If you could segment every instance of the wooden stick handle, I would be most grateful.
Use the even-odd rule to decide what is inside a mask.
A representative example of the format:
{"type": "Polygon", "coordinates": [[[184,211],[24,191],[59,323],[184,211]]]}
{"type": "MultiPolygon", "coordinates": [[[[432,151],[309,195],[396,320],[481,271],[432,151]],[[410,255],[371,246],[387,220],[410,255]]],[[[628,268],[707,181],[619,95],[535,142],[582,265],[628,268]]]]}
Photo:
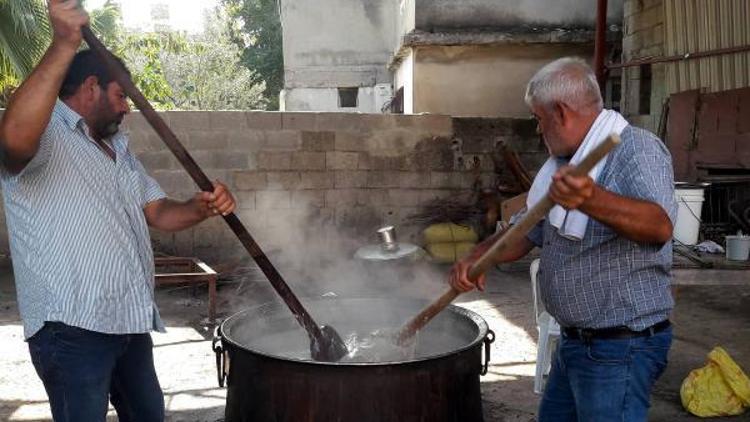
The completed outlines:
{"type": "Polygon", "coordinates": [[[446,291],[436,300],[429,305],[400,329],[396,337],[396,343],[400,345],[407,344],[419,330],[420,330],[439,313],[462,293],[452,287],[446,291]]]}
{"type": "MultiPolygon", "coordinates": [[[[495,264],[496,258],[507,246],[515,243],[528,234],[535,225],[544,218],[555,205],[548,194],[523,215],[520,221],[515,224],[490,246],[470,268],[468,272],[469,279],[473,281],[477,279],[495,264]]],[[[461,293],[452,287],[401,328],[397,336],[397,344],[404,344],[419,330],[425,326],[432,318],[440,312],[461,293]]],[[[572,171],[572,175],[583,175],[588,173],[614,148],[621,142],[619,135],[613,133],[585,157],[572,171]]]]}
{"type": "MultiPolygon", "coordinates": [[[[121,64],[109,50],[105,47],[88,26],[82,28],[83,37],[91,49],[95,51],[105,63],[114,78],[142,113],[145,118],[182,165],[201,190],[211,192],[215,189],[213,184],[183,146],[175,135],[135,85],[121,64]]],[[[236,215],[231,214],[222,217],[269,280],[274,288],[290,309],[299,323],[306,329],[311,338],[323,341],[323,334],[319,325],[315,322],[276,269],[236,215]]]]}

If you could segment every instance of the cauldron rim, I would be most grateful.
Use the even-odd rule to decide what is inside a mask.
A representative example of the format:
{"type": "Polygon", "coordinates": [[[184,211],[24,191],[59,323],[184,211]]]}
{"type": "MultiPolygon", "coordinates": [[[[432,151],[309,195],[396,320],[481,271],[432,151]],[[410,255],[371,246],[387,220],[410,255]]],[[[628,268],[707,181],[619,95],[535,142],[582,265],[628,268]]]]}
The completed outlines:
{"type": "MultiPolygon", "coordinates": [[[[218,331],[221,340],[238,349],[269,359],[297,364],[344,367],[369,367],[410,365],[422,362],[431,361],[452,356],[477,347],[488,336],[489,328],[485,320],[477,313],[468,309],[452,304],[447,306],[442,312],[449,312],[468,319],[477,326],[477,334],[474,339],[462,346],[452,350],[432,355],[428,355],[406,360],[392,361],[368,362],[326,362],[291,358],[275,355],[240,344],[226,334],[226,328],[232,321],[252,312],[256,312],[264,308],[276,308],[288,310],[277,302],[266,302],[235,313],[226,318],[220,325],[218,331]]],[[[307,299],[306,302],[345,301],[361,300],[363,301],[384,300],[380,298],[346,298],[348,299],[324,297],[320,298],[307,299]]],[[[421,309],[430,302],[412,299],[398,299],[398,301],[408,301],[416,305],[415,309],[421,309]]]]}

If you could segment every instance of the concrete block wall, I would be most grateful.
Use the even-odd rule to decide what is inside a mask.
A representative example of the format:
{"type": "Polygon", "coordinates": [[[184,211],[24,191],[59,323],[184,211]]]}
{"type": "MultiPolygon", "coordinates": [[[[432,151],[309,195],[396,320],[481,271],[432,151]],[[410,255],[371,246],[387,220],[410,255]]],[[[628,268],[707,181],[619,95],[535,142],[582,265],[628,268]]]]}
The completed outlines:
{"type": "MultiPolygon", "coordinates": [[[[269,251],[286,247],[291,242],[303,242],[303,233],[326,227],[361,244],[375,241],[375,230],[385,224],[397,224],[399,238],[414,240],[420,228],[404,224],[405,219],[427,201],[470,193],[475,174],[470,169],[478,159],[483,186],[490,189],[495,179],[491,154],[498,140],[506,140],[518,150],[530,169],[535,170],[546,156],[529,121],[505,119],[458,119],[436,115],[391,115],[324,113],[230,112],[183,112],[161,112],[166,122],[209,177],[226,183],[238,199],[237,214],[262,247],[269,251]]],[[[126,119],[122,128],[130,133],[130,148],[171,198],[185,200],[195,194],[197,187],[141,115],[134,111],[126,119]]],[[[172,234],[152,232],[155,249],[163,253],[182,256],[197,256],[209,262],[217,262],[245,253],[221,218],[214,218],[190,230],[172,234]]],[[[3,234],[0,252],[8,251],[5,226],[0,228],[3,234]]]]}
{"type": "MultiPolygon", "coordinates": [[[[483,186],[490,189],[495,180],[491,154],[498,140],[504,140],[514,147],[532,171],[547,157],[530,121],[506,119],[455,119],[448,116],[321,113],[227,112],[166,112],[163,116],[208,175],[226,182],[239,200],[238,216],[265,249],[283,248],[287,242],[299,241],[311,227],[328,227],[361,243],[375,241],[375,229],[386,224],[396,224],[401,239],[416,241],[420,228],[404,224],[407,217],[431,199],[453,197],[469,193],[476,175],[470,169],[478,159],[483,186]]],[[[194,193],[194,185],[142,118],[135,113],[127,119],[126,126],[131,132],[133,150],[171,197],[187,198],[194,193]]],[[[239,244],[221,220],[217,219],[187,232],[173,235],[154,232],[156,247],[166,253],[199,256],[210,261],[241,252],[239,244]]]]}
{"type": "MultiPolygon", "coordinates": [[[[629,61],[650,56],[659,57],[663,56],[665,51],[664,47],[665,15],[663,0],[626,0],[624,4],[623,51],[622,61],[629,61]]],[[[639,109],[642,75],[639,66],[624,68],[622,79],[622,110],[631,123],[657,133],[662,110],[662,105],[666,97],[666,69],[665,64],[651,64],[651,91],[649,113],[644,113],[639,109]]]]}

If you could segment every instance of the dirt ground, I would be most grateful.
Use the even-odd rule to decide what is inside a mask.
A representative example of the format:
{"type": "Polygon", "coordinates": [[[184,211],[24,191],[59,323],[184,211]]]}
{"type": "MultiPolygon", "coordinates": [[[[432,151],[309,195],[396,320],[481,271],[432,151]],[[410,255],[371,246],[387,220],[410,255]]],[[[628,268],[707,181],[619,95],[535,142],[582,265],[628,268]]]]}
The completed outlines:
{"type": "MultiPolygon", "coordinates": [[[[714,346],[721,344],[746,371],[750,373],[750,271],[677,270],[675,276],[677,306],[672,318],[675,323],[675,341],[670,356],[670,364],[654,390],[650,421],[698,421],[683,410],[679,398],[679,387],[689,371],[704,364],[706,355],[714,346]]],[[[492,272],[487,293],[472,293],[461,297],[458,303],[481,314],[496,334],[489,373],[481,379],[486,421],[534,421],[539,398],[532,391],[536,354],[536,329],[533,321],[531,292],[526,263],[517,263],[492,272]]],[[[165,395],[168,421],[222,421],[225,390],[217,386],[215,362],[210,343],[211,328],[204,325],[206,315],[205,288],[158,288],[157,300],[168,327],[168,334],[154,334],[156,367],[165,395]]],[[[18,314],[11,271],[6,268],[0,274],[0,421],[51,421],[44,389],[30,362],[18,314]]],[[[271,295],[263,280],[243,284],[225,284],[220,289],[221,304],[225,304],[238,296],[249,295],[259,304],[271,295]]],[[[433,288],[437,293],[445,287],[438,280],[433,288]]],[[[725,420],[750,420],[750,415],[725,420]]],[[[117,419],[111,411],[111,421],[117,419]]]]}

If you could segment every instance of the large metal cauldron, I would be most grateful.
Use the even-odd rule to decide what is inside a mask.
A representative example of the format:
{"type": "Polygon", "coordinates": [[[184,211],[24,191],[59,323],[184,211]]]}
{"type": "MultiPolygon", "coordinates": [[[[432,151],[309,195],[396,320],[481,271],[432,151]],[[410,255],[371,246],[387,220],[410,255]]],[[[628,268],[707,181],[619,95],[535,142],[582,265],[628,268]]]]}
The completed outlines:
{"type": "MultiPolygon", "coordinates": [[[[309,360],[309,340],[283,305],[272,303],[240,312],[226,319],[219,328],[214,342],[220,383],[227,379],[226,422],[254,421],[265,422],[387,422],[391,421],[468,422],[483,421],[479,377],[486,373],[494,334],[480,316],[473,312],[451,305],[433,320],[418,336],[414,356],[402,360],[382,362],[349,362],[323,363],[309,360]],[[484,344],[484,364],[481,356],[484,344]]],[[[306,302],[306,306],[320,324],[331,324],[345,339],[354,332],[363,337],[375,330],[398,327],[427,304],[421,301],[380,299],[321,299],[306,302]]]]}

